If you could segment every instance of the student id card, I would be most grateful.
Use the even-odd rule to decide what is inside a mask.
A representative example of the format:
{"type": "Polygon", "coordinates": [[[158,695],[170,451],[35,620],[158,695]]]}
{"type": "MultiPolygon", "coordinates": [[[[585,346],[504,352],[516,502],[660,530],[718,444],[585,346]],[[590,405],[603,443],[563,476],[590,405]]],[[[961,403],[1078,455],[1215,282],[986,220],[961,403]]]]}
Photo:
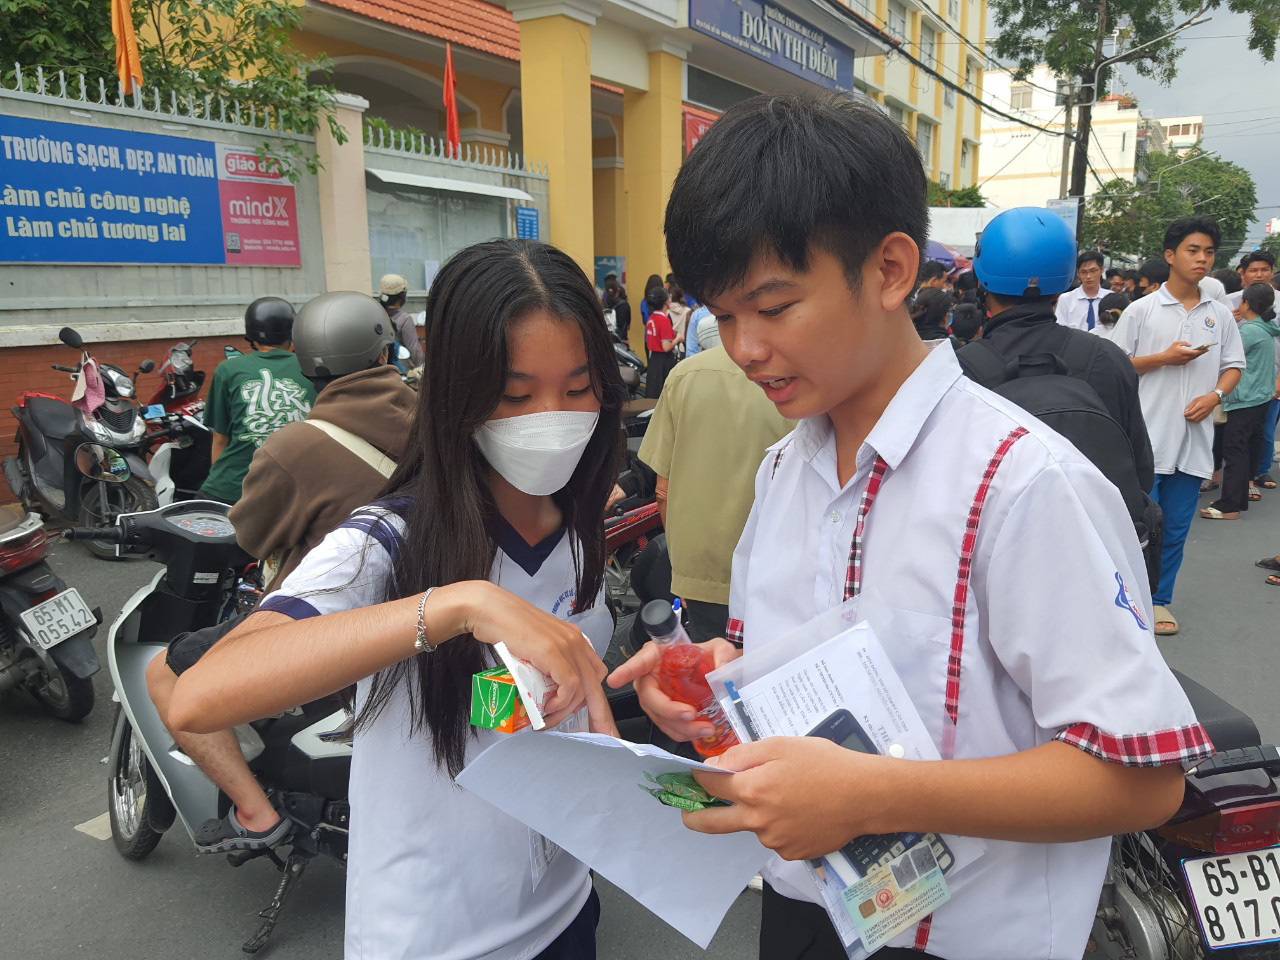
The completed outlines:
{"type": "Polygon", "coordinates": [[[928,844],[919,844],[886,865],[876,868],[843,891],[844,904],[864,949],[869,952],[874,952],[946,903],[951,898],[946,879],[933,851],[928,844]]]}

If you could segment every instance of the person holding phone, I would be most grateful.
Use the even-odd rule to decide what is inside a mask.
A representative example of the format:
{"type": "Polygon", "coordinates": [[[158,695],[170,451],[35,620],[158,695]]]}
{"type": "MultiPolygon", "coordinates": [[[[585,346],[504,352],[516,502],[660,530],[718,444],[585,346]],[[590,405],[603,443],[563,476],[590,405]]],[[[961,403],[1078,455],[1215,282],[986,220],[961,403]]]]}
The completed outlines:
{"type": "MultiPolygon", "coordinates": [[[[1185,787],[1181,764],[1209,756],[1213,747],[1152,639],[1146,565],[1121,493],[1073,445],[1024,412],[965,377],[949,340],[922,343],[908,312],[928,231],[927,181],[919,154],[905,132],[866,98],[769,95],[741,101],[723,114],[685,160],[673,186],[665,223],[669,259],[686,286],[717,317],[726,353],[797,428],[767,452],[755,475],[755,503],[733,557],[727,634],[705,647],[718,663],[775,641],[832,609],[871,595],[892,611],[895,629],[879,639],[942,757],[932,762],[864,754],[818,737],[777,737],[731,747],[697,781],[731,805],[682,814],[686,827],[704,833],[752,832],[777,855],[763,868],[761,960],[843,960],[846,954],[802,860],[827,855],[856,837],[906,832],[981,837],[997,853],[932,916],[892,940],[876,960],[1077,960],[1084,955],[1114,834],[1156,826],[1176,811],[1185,787]]],[[[708,735],[692,708],[664,697],[655,676],[661,657],[651,644],[612,674],[612,686],[632,681],[647,712],[668,735],[681,741],[708,735]]]]}
{"type": "Polygon", "coordinates": [[[410,439],[379,500],[358,510],[318,545],[250,617],[178,678],[166,715],[173,730],[208,734],[355,687],[345,953],[349,957],[469,960],[592,960],[599,909],[587,867],[523,825],[458,787],[453,780],[468,761],[503,735],[469,726],[472,675],[495,664],[489,645],[501,641],[558,685],[545,711],[553,728],[587,708],[594,731],[615,732],[601,685],[613,621],[604,602],[604,512],[613,485],[623,388],[594,287],[570,256],[536,241],[504,239],[469,246],[445,263],[433,281],[426,315],[427,363],[410,439]]]}
{"type": "Polygon", "coordinates": [[[1164,257],[1170,268],[1169,279],[1154,293],[1135,301],[1121,316],[1110,339],[1129,355],[1139,376],[1139,394],[1155,460],[1156,482],[1152,494],[1165,515],[1160,581],[1154,593],[1156,635],[1175,635],[1180,627],[1170,608],[1188,534],[1198,504],[1202,481],[1211,480],[1214,473],[1212,416],[1215,409],[1237,385],[1246,361],[1240,334],[1229,307],[1213,297],[1201,283],[1212,266],[1221,234],[1217,222],[1209,217],[1191,217],[1171,222],[1164,236],[1164,257]]]}

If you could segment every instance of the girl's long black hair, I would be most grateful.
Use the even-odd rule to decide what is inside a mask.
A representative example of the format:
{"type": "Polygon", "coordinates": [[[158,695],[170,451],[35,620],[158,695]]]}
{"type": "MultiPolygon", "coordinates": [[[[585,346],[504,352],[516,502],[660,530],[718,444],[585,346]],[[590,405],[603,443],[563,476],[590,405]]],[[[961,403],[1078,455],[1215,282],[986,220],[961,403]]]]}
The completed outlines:
{"type": "MultiPolygon", "coordinates": [[[[576,611],[592,607],[601,588],[605,563],[604,528],[605,503],[615,481],[623,392],[615,354],[592,283],[571,258],[551,245],[528,240],[500,239],[472,245],[452,257],[437,273],[429,294],[425,324],[426,362],[412,435],[402,459],[381,495],[405,521],[404,539],[394,561],[387,599],[404,598],[435,586],[490,577],[496,549],[492,528],[498,514],[486,479],[490,469],[472,438],[478,428],[493,414],[504,391],[509,365],[506,336],[511,325],[539,309],[577,327],[583,338],[593,388],[600,401],[600,420],[569,483],[554,497],[562,510],[575,553],[576,611]]],[[[464,634],[429,654],[420,654],[378,673],[356,719],[357,729],[374,721],[399,686],[406,684],[412,732],[428,731],[439,761],[454,778],[463,768],[468,735],[471,676],[493,663],[487,647],[464,634]]]]}

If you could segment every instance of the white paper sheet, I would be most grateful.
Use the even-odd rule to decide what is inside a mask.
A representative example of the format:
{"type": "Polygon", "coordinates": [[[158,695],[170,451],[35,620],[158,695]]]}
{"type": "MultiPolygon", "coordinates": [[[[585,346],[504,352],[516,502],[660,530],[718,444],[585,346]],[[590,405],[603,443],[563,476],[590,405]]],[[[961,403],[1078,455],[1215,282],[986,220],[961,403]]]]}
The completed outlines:
{"type": "Polygon", "coordinates": [[[504,738],[478,757],[457,777],[457,783],[537,831],[617,885],[705,950],[733,902],[771,855],[752,834],[705,835],[685,829],[678,809],[666,806],[644,790],[646,775],[714,768],[675,756],[655,746],[635,744],[598,734],[526,733],[504,738]]]}

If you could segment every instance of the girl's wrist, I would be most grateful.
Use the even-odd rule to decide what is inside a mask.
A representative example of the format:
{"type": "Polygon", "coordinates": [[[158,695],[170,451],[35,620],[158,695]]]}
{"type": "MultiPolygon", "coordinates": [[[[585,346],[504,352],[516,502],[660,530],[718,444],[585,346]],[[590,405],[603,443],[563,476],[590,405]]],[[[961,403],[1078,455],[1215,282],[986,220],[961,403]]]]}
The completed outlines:
{"type": "Polygon", "coordinates": [[[432,592],[423,609],[423,619],[428,643],[438,645],[460,635],[472,632],[474,623],[481,609],[483,588],[490,585],[485,581],[461,581],[439,587],[432,592]]]}

